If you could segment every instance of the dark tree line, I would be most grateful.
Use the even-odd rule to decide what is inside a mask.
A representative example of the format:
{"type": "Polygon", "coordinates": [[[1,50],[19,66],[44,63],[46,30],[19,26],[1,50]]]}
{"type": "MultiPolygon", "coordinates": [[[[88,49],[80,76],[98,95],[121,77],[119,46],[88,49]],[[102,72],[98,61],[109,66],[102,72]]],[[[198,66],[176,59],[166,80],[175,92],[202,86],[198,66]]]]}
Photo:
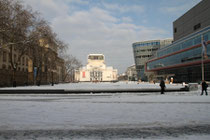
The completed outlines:
{"type": "Polygon", "coordinates": [[[56,34],[52,29],[47,21],[40,17],[40,15],[38,12],[34,12],[31,7],[27,6],[27,7],[23,5],[20,1],[10,0],[0,0],[0,49],[7,49],[9,53],[9,61],[11,64],[11,68],[13,72],[13,81],[15,81],[17,68],[20,64],[21,60],[25,55],[29,56],[33,63],[37,68],[37,74],[39,75],[39,79],[41,81],[43,62],[48,69],[55,69],[55,64],[56,54],[52,54],[56,52],[58,56],[62,57],[65,61],[65,65],[67,74],[73,69],[78,68],[82,64],[74,57],[66,55],[65,52],[69,45],[60,40],[56,34]],[[46,45],[51,45],[51,49],[55,49],[52,51],[47,50],[46,45]],[[18,52],[18,55],[14,55],[14,51],[18,52]]]}

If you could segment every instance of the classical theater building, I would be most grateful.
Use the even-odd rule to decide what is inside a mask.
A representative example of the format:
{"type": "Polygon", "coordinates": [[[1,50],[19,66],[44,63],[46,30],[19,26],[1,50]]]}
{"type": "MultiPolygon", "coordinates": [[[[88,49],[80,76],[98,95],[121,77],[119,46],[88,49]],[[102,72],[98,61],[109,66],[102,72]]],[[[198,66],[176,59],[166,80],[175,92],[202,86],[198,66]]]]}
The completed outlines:
{"type": "Polygon", "coordinates": [[[110,82],[117,81],[117,69],[113,69],[113,67],[106,67],[105,60],[105,58],[103,54],[89,54],[88,57],[88,62],[86,66],[75,71],[75,80],[79,82],[110,82]]]}

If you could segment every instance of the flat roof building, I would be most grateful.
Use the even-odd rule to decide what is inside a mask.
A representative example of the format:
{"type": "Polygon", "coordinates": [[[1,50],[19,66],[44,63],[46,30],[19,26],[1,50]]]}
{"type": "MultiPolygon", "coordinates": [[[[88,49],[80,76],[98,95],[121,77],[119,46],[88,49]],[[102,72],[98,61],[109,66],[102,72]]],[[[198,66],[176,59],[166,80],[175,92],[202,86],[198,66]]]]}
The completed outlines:
{"type": "Polygon", "coordinates": [[[147,77],[145,73],[145,66],[144,68],[146,61],[147,61],[155,54],[157,50],[172,43],[172,39],[166,39],[162,40],[152,40],[146,41],[136,42],[132,44],[134,57],[135,63],[137,74],[138,80],[147,80],[147,77]]]}
{"type": "Polygon", "coordinates": [[[188,35],[198,31],[199,30],[204,28],[210,25],[210,7],[209,9],[210,4],[210,0],[202,0],[201,2],[192,8],[176,20],[173,23],[173,33],[174,41],[176,41],[188,35]]]}

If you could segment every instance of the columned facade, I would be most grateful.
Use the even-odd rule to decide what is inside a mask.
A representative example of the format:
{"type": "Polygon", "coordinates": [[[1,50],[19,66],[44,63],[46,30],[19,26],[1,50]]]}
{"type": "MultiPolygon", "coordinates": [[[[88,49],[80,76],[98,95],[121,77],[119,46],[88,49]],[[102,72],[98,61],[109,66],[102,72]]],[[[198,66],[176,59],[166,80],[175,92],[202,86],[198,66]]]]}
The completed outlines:
{"type": "Polygon", "coordinates": [[[89,55],[88,56],[88,65],[87,63],[86,67],[80,68],[79,70],[75,71],[75,80],[81,82],[106,82],[117,81],[117,70],[112,68],[113,67],[106,67],[105,62],[105,58],[103,54],[91,54],[89,55]]]}

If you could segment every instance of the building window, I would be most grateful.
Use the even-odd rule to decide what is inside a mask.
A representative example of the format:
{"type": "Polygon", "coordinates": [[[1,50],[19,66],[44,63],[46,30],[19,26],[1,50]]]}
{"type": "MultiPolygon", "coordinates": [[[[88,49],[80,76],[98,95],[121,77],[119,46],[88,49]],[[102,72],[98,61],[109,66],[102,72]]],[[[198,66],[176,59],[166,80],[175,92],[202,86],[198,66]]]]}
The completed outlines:
{"type": "Polygon", "coordinates": [[[6,65],[4,63],[2,66],[2,69],[6,69],[6,65]]]}
{"type": "Polygon", "coordinates": [[[177,28],[174,28],[174,33],[178,32],[177,31],[177,28]]]}
{"type": "Polygon", "coordinates": [[[7,54],[4,50],[3,55],[3,62],[6,62],[7,60],[7,54]]]}
{"type": "Polygon", "coordinates": [[[11,64],[12,59],[11,59],[10,55],[8,55],[8,59],[11,64]]]}
{"type": "Polygon", "coordinates": [[[201,26],[201,24],[199,23],[194,26],[194,30],[196,30],[200,28],[201,26]]]}
{"type": "Polygon", "coordinates": [[[25,58],[26,57],[22,57],[22,64],[24,67],[25,64],[25,60],[24,62],[25,58]]]}
{"type": "Polygon", "coordinates": [[[26,66],[28,66],[28,58],[26,58],[26,66]]]}
{"type": "Polygon", "coordinates": [[[13,59],[14,64],[16,61],[16,54],[14,54],[13,59]]]}

